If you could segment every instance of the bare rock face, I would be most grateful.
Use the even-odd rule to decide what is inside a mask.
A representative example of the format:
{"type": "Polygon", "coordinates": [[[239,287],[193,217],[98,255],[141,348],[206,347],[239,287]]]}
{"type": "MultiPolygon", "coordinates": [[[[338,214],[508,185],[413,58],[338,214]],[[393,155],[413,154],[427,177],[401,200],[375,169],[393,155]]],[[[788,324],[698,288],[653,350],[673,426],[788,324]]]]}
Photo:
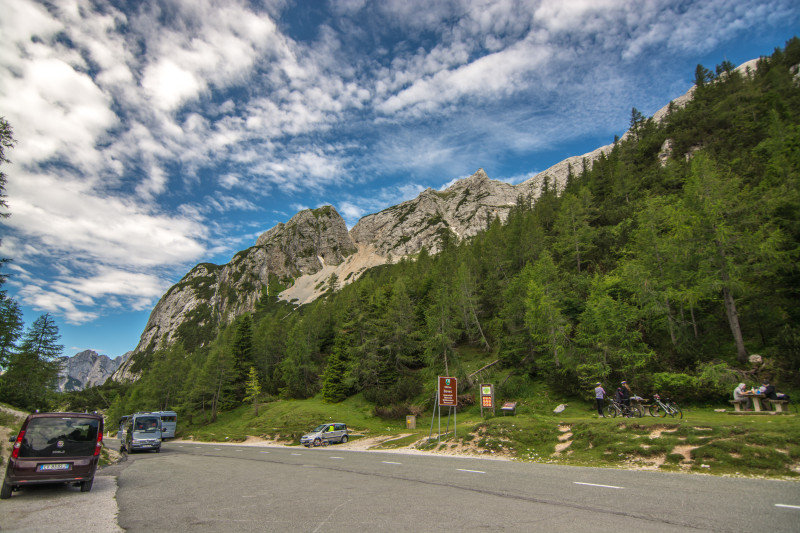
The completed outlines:
{"type": "Polygon", "coordinates": [[[475,174],[456,183],[444,191],[425,190],[416,198],[372,215],[364,216],[351,230],[350,234],[355,245],[372,246],[379,255],[399,257],[416,253],[425,245],[431,253],[439,252],[439,235],[442,230],[449,230],[459,238],[470,237],[485,229],[496,218],[505,221],[519,194],[513,185],[489,179],[483,169],[479,169],[475,174]]]}
{"type": "Polygon", "coordinates": [[[325,264],[336,265],[342,263],[348,255],[355,253],[356,248],[350,239],[345,222],[333,207],[327,206],[318,209],[301,211],[286,224],[280,224],[260,236],[254,246],[236,254],[228,264],[222,266],[206,263],[197,265],[162,297],[153,310],[133,356],[124,363],[114,375],[114,380],[137,380],[148,354],[161,347],[170,346],[180,339],[188,350],[204,344],[213,338],[219,325],[228,323],[238,316],[254,309],[263,292],[273,281],[279,286],[291,286],[296,278],[318,272],[325,264]]]}
{"type": "Polygon", "coordinates": [[[62,365],[57,384],[57,390],[61,392],[75,390],[82,390],[88,387],[102,385],[114,372],[120,364],[123,358],[119,357],[112,359],[105,355],[100,355],[91,350],[87,350],[70,357],[64,357],[60,358],[62,365]]]}

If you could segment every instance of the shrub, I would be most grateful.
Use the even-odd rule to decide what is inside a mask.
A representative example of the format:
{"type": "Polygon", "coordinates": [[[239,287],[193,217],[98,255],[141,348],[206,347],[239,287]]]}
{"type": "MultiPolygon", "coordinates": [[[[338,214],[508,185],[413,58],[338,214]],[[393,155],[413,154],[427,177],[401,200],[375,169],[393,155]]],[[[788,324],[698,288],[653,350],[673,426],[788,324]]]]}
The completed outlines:
{"type": "Polygon", "coordinates": [[[653,375],[653,382],[654,392],[677,400],[697,399],[701,392],[700,385],[698,378],[684,373],[679,373],[661,372],[653,375]]]}

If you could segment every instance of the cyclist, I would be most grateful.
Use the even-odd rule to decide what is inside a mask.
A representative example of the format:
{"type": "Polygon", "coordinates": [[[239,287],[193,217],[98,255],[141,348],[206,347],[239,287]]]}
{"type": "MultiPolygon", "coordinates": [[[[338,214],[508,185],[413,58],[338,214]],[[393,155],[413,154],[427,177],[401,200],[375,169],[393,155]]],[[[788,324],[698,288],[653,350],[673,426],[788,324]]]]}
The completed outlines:
{"type": "Polygon", "coordinates": [[[596,405],[597,407],[599,417],[604,417],[603,411],[605,392],[600,381],[596,383],[595,392],[596,405]]]}

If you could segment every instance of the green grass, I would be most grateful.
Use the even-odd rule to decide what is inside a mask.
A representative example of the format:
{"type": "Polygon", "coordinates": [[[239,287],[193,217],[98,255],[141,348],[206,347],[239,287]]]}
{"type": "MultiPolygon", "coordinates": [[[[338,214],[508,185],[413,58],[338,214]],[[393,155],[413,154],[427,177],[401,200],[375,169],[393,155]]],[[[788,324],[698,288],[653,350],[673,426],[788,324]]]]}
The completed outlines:
{"type": "MultiPolygon", "coordinates": [[[[374,448],[395,449],[415,445],[420,449],[434,452],[462,448],[488,456],[503,456],[523,461],[587,466],[641,468],[672,472],[699,472],[720,475],[762,476],[800,479],[800,420],[795,414],[768,416],[737,416],[714,412],[713,406],[685,409],[683,419],[663,418],[604,419],[596,417],[590,403],[577,400],[567,401],[568,409],[557,415],[552,413],[554,406],[565,402],[549,398],[545,386],[528,384],[520,397],[516,416],[492,415],[489,411],[483,418],[477,405],[458,410],[456,436],[452,432],[453,418],[447,435],[438,435],[438,420],[429,411],[417,417],[417,430],[406,429],[404,420],[384,420],[373,415],[373,406],[358,395],[339,404],[327,404],[316,398],[305,400],[281,400],[259,405],[259,416],[254,416],[251,405],[220,414],[214,424],[203,423],[200,417],[195,416],[193,425],[180,424],[179,435],[201,441],[238,442],[250,435],[279,440],[289,444],[298,444],[300,436],[322,422],[346,422],[351,432],[351,439],[380,436],[386,438],[374,448]],[[433,422],[433,438],[428,440],[433,422]]],[[[443,432],[448,423],[446,407],[442,412],[441,428],[443,432]]]]}

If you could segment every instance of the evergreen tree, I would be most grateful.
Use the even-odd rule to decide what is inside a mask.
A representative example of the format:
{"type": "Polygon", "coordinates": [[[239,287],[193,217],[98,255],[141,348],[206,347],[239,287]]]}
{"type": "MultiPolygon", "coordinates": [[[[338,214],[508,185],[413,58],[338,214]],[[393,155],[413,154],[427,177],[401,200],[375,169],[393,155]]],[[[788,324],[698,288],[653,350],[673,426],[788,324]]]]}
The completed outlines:
{"type": "Polygon", "coordinates": [[[63,350],[63,346],[56,343],[61,338],[56,325],[49,313],[39,317],[26,331],[19,348],[10,358],[7,370],[3,375],[0,390],[0,399],[17,407],[28,410],[45,409],[49,407],[50,395],[55,389],[61,364],[58,360],[63,350]]]}
{"type": "MultiPolygon", "coordinates": [[[[12,148],[16,142],[13,136],[13,130],[11,126],[4,117],[0,117],[0,167],[5,163],[11,162],[6,155],[6,150],[12,148]]],[[[0,168],[0,206],[3,210],[8,208],[5,192],[5,186],[7,182],[7,176],[0,168]]],[[[10,215],[4,211],[0,211],[0,218],[5,218],[10,215]]]]}
{"type": "Polygon", "coordinates": [[[24,326],[24,322],[22,317],[22,313],[16,301],[6,295],[5,291],[0,291],[0,370],[6,369],[15,350],[16,344],[22,333],[24,326]]]}
{"type": "Polygon", "coordinates": [[[246,382],[245,395],[244,401],[253,401],[254,411],[254,416],[258,416],[258,402],[261,392],[261,386],[258,377],[258,373],[255,368],[251,366],[248,373],[248,378],[246,382]]]}
{"type": "Polygon", "coordinates": [[[555,227],[556,239],[554,243],[554,249],[563,256],[571,258],[578,274],[582,272],[582,266],[595,246],[594,241],[596,230],[592,225],[595,215],[590,191],[585,187],[581,187],[577,194],[567,193],[563,196],[555,227]]]}
{"type": "Polygon", "coordinates": [[[559,281],[559,272],[549,253],[545,252],[533,266],[532,275],[527,287],[525,321],[534,344],[536,352],[544,356],[543,361],[539,362],[539,367],[553,365],[557,370],[565,360],[567,354],[572,326],[564,314],[563,303],[563,293],[559,281]]]}
{"type": "Polygon", "coordinates": [[[235,323],[235,334],[231,351],[235,364],[236,400],[241,401],[245,395],[245,383],[248,378],[250,368],[254,365],[253,348],[252,320],[249,313],[238,317],[235,323]]]}

